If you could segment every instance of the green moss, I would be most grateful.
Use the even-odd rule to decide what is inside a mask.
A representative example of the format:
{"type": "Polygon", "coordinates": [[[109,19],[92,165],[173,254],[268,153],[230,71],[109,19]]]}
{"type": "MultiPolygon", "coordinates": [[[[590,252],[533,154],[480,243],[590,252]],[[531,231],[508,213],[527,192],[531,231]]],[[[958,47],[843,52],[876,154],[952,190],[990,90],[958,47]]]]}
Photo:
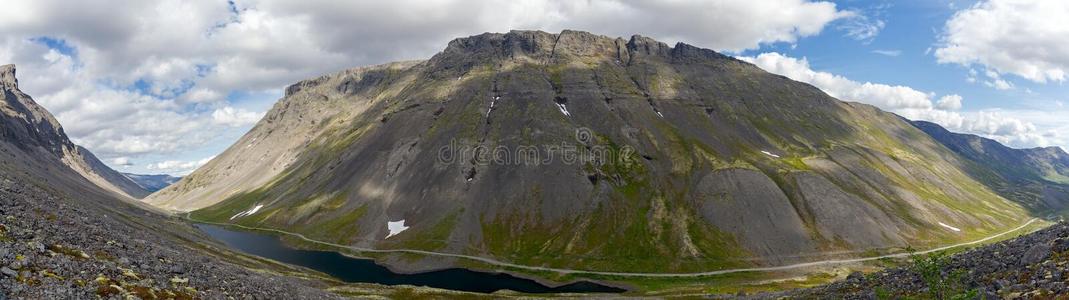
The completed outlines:
{"type": "Polygon", "coordinates": [[[231,217],[241,212],[245,211],[254,206],[265,198],[268,188],[262,188],[249,192],[241,193],[230,197],[214,205],[198,210],[191,212],[190,217],[197,220],[216,222],[229,222],[231,217]]]}
{"type": "Polygon", "coordinates": [[[811,170],[805,163],[802,157],[793,156],[789,157],[780,160],[785,163],[792,168],[796,170],[811,170]]]}
{"type": "Polygon", "coordinates": [[[461,211],[457,211],[444,217],[429,229],[423,229],[413,228],[405,232],[406,236],[403,236],[402,242],[386,246],[389,248],[404,248],[411,249],[434,250],[440,249],[446,247],[450,236],[456,226],[461,211]]]}
{"type": "Polygon", "coordinates": [[[358,236],[361,231],[357,224],[366,214],[369,207],[365,204],[350,212],[337,216],[333,216],[322,222],[315,223],[311,226],[306,226],[306,229],[301,231],[307,232],[309,236],[311,236],[317,239],[340,242],[344,244],[352,242],[354,238],[358,236]]]}

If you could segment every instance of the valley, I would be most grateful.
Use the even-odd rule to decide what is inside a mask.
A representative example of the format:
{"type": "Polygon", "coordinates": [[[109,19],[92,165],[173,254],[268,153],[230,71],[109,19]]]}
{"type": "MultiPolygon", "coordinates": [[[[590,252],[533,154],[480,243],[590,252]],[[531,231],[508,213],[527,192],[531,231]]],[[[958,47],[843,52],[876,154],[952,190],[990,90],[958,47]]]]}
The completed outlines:
{"type": "MultiPolygon", "coordinates": [[[[374,296],[393,298],[471,298],[627,296],[679,297],[700,296],[761,298],[858,295],[886,288],[896,295],[913,295],[909,266],[924,257],[958,254],[938,267],[983,269],[998,251],[1014,252],[1015,268],[1048,268],[1063,262],[1065,223],[1057,223],[1069,200],[1069,155],[1059,148],[1014,149],[985,138],[953,133],[935,124],[908,120],[870,105],[836,99],[813,86],[767,72],[746,61],[683,43],[670,45],[637,34],[626,39],[570,30],[553,33],[515,30],[456,38],[431,58],[355,68],[303,80],[285,88],[284,96],[238,141],[187,176],[119,174],[69,138],[55,117],[19,89],[13,64],[1,67],[0,196],[1,287],[17,298],[137,297],[182,299],[287,296],[310,299],[374,296]]],[[[1046,293],[1054,288],[1030,286],[990,288],[995,279],[969,273],[966,283],[992,293],[1046,293]]],[[[1000,264],[998,281],[1018,272],[1000,264]]]]}

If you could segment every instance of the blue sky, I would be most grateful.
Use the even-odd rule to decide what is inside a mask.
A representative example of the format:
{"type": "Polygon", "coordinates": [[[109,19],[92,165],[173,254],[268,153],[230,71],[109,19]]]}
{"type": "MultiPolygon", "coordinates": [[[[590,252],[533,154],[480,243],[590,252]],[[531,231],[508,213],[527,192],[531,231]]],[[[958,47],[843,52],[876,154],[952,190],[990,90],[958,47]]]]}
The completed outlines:
{"type": "Polygon", "coordinates": [[[779,52],[790,56],[807,58],[813,69],[844,76],[853,80],[907,86],[920,90],[944,94],[958,94],[968,100],[965,105],[968,109],[1013,108],[1027,108],[1028,99],[1040,100],[1048,98],[1041,94],[1065,95],[1068,90],[1061,84],[1036,84],[1008,77],[1019,89],[1001,91],[968,81],[969,68],[953,64],[939,64],[931,52],[939,45],[939,37],[946,21],[960,9],[971,6],[977,1],[938,1],[909,0],[905,1],[835,1],[839,6],[872,14],[878,11],[879,18],[885,21],[884,26],[874,38],[861,41],[847,36],[834,25],[820,35],[801,39],[796,45],[781,43],[743,52],[743,55],[755,55],[765,52],[779,52]],[[898,56],[887,56],[876,51],[898,52],[898,56]],[[1024,89],[1031,89],[1038,94],[1028,94],[1024,89]]]}
{"type": "Polygon", "coordinates": [[[0,64],[18,64],[21,88],[56,115],[74,141],[88,148],[118,170],[139,173],[187,174],[227,148],[243,134],[281,97],[284,87],[299,80],[354,67],[400,60],[429,58],[456,37],[515,29],[561,30],[575,29],[613,36],[645,35],[670,43],[681,41],[734,55],[768,70],[811,84],[843,100],[869,103],[910,118],[934,121],[956,131],[983,135],[1016,147],[1069,146],[1069,109],[1065,81],[1069,63],[1069,40],[1051,38],[1069,36],[1069,12],[1069,2],[1052,0],[900,1],[732,0],[710,1],[523,0],[506,2],[487,0],[303,1],[261,0],[209,1],[90,0],[73,3],[57,0],[11,0],[0,13],[0,64]]]}

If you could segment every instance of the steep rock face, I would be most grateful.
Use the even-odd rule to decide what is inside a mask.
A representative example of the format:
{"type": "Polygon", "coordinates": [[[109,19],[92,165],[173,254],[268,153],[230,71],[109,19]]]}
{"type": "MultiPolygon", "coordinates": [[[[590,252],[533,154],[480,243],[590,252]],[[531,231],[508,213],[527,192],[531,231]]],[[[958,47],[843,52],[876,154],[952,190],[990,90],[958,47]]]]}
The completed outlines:
{"type": "MultiPolygon", "coordinates": [[[[148,195],[147,191],[101,162],[89,151],[71,142],[56,119],[46,110],[34,102],[32,98],[19,90],[14,65],[0,66],[0,146],[4,154],[2,158],[4,164],[10,169],[16,169],[26,172],[33,170],[38,172],[38,176],[45,178],[57,176],[68,177],[63,169],[73,171],[94,185],[124,197],[140,198],[148,195]]],[[[69,180],[78,181],[77,177],[69,180]]]]}
{"type": "Polygon", "coordinates": [[[971,175],[990,186],[1001,195],[1025,204],[1033,210],[1040,211],[1050,209],[1065,209],[1069,203],[1069,155],[1058,147],[1023,149],[1010,148],[996,141],[974,135],[953,133],[934,123],[914,120],[913,124],[967,160],[963,168],[969,171],[971,175]]]}
{"type": "Polygon", "coordinates": [[[671,46],[638,35],[626,40],[567,30],[559,34],[515,30],[506,34],[489,33],[455,40],[431,59],[354,69],[295,83],[257,126],[223,154],[174,185],[147,197],[148,202],[168,209],[193,212],[193,218],[291,230],[321,240],[378,248],[410,248],[486,256],[516,263],[582,269],[659,272],[700,270],[805,261],[832,255],[938,245],[1014,226],[1028,218],[1025,208],[992,192],[960,168],[960,157],[898,117],[867,105],[841,102],[811,86],[768,73],[752,65],[715,52],[683,44],[671,46]],[[388,238],[387,222],[401,220],[409,229],[388,238]]]}

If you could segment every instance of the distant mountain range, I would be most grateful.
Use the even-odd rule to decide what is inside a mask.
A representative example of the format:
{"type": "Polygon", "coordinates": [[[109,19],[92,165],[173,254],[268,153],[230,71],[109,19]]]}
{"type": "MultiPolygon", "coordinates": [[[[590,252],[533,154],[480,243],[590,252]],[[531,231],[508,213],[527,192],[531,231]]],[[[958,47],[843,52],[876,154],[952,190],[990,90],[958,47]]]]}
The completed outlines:
{"type": "Polygon", "coordinates": [[[953,133],[934,123],[914,120],[913,124],[968,161],[962,167],[973,176],[986,184],[1004,197],[1017,200],[1034,210],[1050,209],[1059,210],[1065,208],[1069,200],[1069,154],[1059,147],[1052,147],[1025,149],[1016,149],[1005,146],[996,141],[974,135],[953,133]]]}
{"type": "MultiPolygon", "coordinates": [[[[145,199],[164,209],[192,212],[193,218],[292,231],[323,241],[374,248],[404,248],[482,256],[519,264],[602,271],[681,272],[811,261],[824,257],[900,251],[907,247],[933,247],[1020,226],[1031,215],[1065,205],[1065,194],[1019,185],[1018,173],[1057,183],[1065,174],[1061,166],[1030,153],[1023,171],[985,166],[983,158],[963,152],[944,136],[930,135],[907,120],[868,105],[838,101],[808,84],[796,82],[725,55],[681,43],[671,46],[646,37],[614,38],[582,32],[515,31],[458,38],[430,59],[352,69],[295,83],[254,128],[222,154],[177,183],[145,199]],[[531,149],[547,158],[561,148],[610,156],[609,160],[519,160],[531,154],[531,149]],[[485,159],[502,148],[506,160],[485,159]]],[[[396,268],[421,269],[456,265],[454,260],[429,258],[416,260],[397,258],[382,259],[396,268]]]]}
{"type": "Polygon", "coordinates": [[[144,189],[151,193],[155,192],[179,181],[182,178],[164,174],[149,175],[126,173],[121,173],[125,176],[136,183],[144,189]]]}

